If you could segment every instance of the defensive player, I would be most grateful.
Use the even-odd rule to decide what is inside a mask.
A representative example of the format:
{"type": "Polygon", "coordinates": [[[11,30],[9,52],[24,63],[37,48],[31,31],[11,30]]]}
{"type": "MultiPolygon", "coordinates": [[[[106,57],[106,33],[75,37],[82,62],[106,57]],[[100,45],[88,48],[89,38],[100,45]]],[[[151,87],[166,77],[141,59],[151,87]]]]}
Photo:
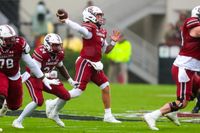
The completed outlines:
{"type": "Polygon", "coordinates": [[[167,115],[167,117],[171,119],[176,125],[180,125],[177,118],[176,113],[170,113],[176,111],[177,111],[186,107],[189,101],[191,100],[192,92],[193,81],[195,73],[200,70],[200,44],[199,46],[200,40],[200,6],[197,6],[192,10],[190,18],[186,19],[181,29],[182,31],[182,47],[179,53],[179,54],[173,64],[172,69],[172,75],[177,87],[177,100],[173,102],[169,103],[167,103],[162,107],[161,108],[150,113],[144,114],[144,118],[150,129],[155,130],[159,130],[156,126],[156,122],[159,117],[163,115],[167,115]]]}
{"type": "MultiPolygon", "coordinates": [[[[83,21],[82,26],[73,21],[68,18],[68,14],[65,10],[61,9],[58,10],[57,15],[57,16],[61,22],[66,24],[69,28],[73,29],[78,32],[83,36],[83,47],[81,51],[80,55],[76,61],[76,65],[75,67],[76,71],[75,80],[79,83],[76,87],[69,91],[71,98],[74,98],[80,96],[84,90],[85,90],[88,83],[88,82],[92,81],[93,82],[101,88],[102,92],[102,100],[104,104],[105,112],[104,119],[102,119],[106,122],[116,123],[120,123],[120,121],[116,120],[114,116],[113,116],[111,112],[110,97],[110,88],[108,80],[103,70],[103,65],[101,61],[102,55],[102,53],[109,53],[115,45],[115,44],[119,39],[121,34],[117,31],[113,31],[113,33],[110,37],[110,44],[108,44],[106,40],[107,32],[106,30],[101,27],[105,23],[105,19],[103,17],[103,13],[101,9],[95,6],[90,6],[85,9],[82,14],[83,14],[83,21]]],[[[54,108],[56,102],[56,98],[55,100],[48,100],[46,103],[46,109],[47,117],[50,113],[54,113],[51,111],[53,107],[54,108]]]]}
{"type": "MultiPolygon", "coordinates": [[[[43,97],[42,91],[44,91],[55,95],[60,98],[56,101],[58,102],[57,106],[55,106],[55,112],[57,113],[52,113],[55,115],[50,115],[47,117],[55,121],[59,126],[64,127],[65,125],[61,120],[58,115],[59,110],[64,106],[65,102],[69,100],[70,99],[70,95],[61,82],[61,80],[59,85],[51,85],[52,89],[47,88],[40,80],[31,74],[29,74],[29,70],[23,74],[22,78],[25,82],[33,101],[28,104],[18,118],[13,121],[13,127],[18,128],[24,128],[22,124],[23,121],[26,116],[33,112],[34,109],[39,106],[42,106],[44,100],[43,97]]],[[[56,71],[51,71],[56,67],[59,71],[68,81],[72,86],[76,86],[76,82],[72,80],[65,66],[63,65],[64,53],[62,46],[62,41],[59,35],[58,34],[50,33],[45,36],[44,41],[44,45],[42,45],[34,50],[33,56],[32,56],[34,61],[36,62],[41,69],[44,74],[49,78],[53,79],[57,79],[57,75],[56,71]]]]}
{"type": "Polygon", "coordinates": [[[56,80],[50,80],[46,78],[38,66],[35,62],[31,57],[29,53],[30,49],[30,48],[26,41],[23,37],[17,36],[15,31],[11,26],[7,25],[0,25],[0,79],[1,83],[0,88],[0,109],[1,109],[4,102],[6,99],[8,109],[12,110],[16,110],[21,107],[22,103],[23,90],[22,89],[22,83],[20,71],[20,59],[22,59],[28,66],[33,74],[42,82],[49,88],[51,89],[50,84],[56,84],[60,83],[56,80]]]}

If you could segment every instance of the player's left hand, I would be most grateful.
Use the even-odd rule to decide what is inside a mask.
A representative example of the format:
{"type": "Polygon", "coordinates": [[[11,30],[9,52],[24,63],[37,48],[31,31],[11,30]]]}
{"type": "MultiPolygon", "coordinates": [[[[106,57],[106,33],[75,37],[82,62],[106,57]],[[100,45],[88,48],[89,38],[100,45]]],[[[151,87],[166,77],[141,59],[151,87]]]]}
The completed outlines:
{"type": "Polygon", "coordinates": [[[44,78],[43,80],[42,80],[46,87],[47,87],[51,90],[52,89],[50,85],[56,85],[60,84],[59,80],[57,79],[49,79],[45,77],[44,78]]]}
{"type": "Polygon", "coordinates": [[[76,88],[79,83],[76,81],[75,81],[71,78],[69,78],[68,81],[71,86],[75,88],[76,88]]]}
{"type": "Polygon", "coordinates": [[[119,41],[120,37],[121,37],[121,33],[117,30],[113,30],[113,32],[111,36],[110,36],[112,40],[112,41],[116,42],[119,41]]]}

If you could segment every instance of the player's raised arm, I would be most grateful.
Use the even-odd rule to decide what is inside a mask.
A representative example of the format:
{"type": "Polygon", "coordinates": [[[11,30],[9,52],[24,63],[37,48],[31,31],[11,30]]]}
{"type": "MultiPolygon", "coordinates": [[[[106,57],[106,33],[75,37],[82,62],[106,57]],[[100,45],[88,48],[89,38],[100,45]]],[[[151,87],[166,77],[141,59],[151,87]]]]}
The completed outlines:
{"type": "Polygon", "coordinates": [[[71,28],[75,30],[81,34],[86,39],[91,39],[92,37],[92,33],[88,31],[88,29],[69,19],[68,14],[64,9],[58,9],[57,13],[56,14],[60,22],[65,23],[71,28]]]}
{"type": "Polygon", "coordinates": [[[106,47],[104,51],[105,54],[106,52],[106,54],[110,52],[114,47],[117,41],[119,41],[120,37],[121,37],[121,33],[118,31],[117,30],[113,30],[113,32],[111,36],[110,35],[111,42],[110,40],[110,44],[107,44],[107,42],[105,39],[105,43],[104,41],[106,47]]]}

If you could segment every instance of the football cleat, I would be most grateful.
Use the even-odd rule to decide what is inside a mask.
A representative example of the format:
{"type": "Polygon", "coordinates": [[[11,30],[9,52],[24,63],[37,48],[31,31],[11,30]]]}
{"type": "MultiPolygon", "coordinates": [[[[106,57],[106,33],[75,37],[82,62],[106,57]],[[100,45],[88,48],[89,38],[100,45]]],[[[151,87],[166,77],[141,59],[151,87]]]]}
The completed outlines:
{"type": "Polygon", "coordinates": [[[192,113],[198,113],[200,109],[200,107],[199,106],[195,106],[192,111],[192,113]]]}
{"type": "Polygon", "coordinates": [[[46,113],[48,119],[49,117],[49,115],[55,106],[55,104],[54,106],[51,102],[52,100],[50,98],[48,101],[47,99],[45,103],[46,105],[46,113]]]}
{"type": "Polygon", "coordinates": [[[23,129],[24,128],[21,122],[20,122],[16,119],[15,119],[12,124],[13,127],[16,128],[23,129]]]}
{"type": "Polygon", "coordinates": [[[103,121],[105,122],[112,123],[120,123],[122,122],[116,119],[115,118],[113,115],[106,115],[105,113],[103,121]]]}
{"type": "Polygon", "coordinates": [[[179,126],[181,125],[179,121],[177,116],[177,112],[172,112],[165,115],[165,116],[176,125],[179,126]]]}
{"type": "Polygon", "coordinates": [[[4,129],[0,128],[0,132],[3,132],[3,130],[4,129]]]}
{"type": "Polygon", "coordinates": [[[64,122],[60,119],[58,114],[56,114],[50,113],[48,118],[56,122],[58,126],[59,125],[61,127],[65,127],[65,126],[64,122]]]}
{"type": "Polygon", "coordinates": [[[153,118],[152,117],[150,113],[148,113],[144,115],[144,119],[147,124],[151,130],[159,130],[156,126],[156,124],[155,126],[156,120],[153,118]]]}
{"type": "Polygon", "coordinates": [[[0,109],[0,117],[5,116],[8,110],[7,104],[5,103],[4,102],[2,109],[0,109]]]}

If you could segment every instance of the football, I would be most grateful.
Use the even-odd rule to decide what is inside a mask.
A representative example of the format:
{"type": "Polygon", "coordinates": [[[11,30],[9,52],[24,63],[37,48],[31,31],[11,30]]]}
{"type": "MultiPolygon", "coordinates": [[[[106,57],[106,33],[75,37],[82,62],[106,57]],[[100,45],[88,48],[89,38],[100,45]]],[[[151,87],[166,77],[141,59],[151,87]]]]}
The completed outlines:
{"type": "Polygon", "coordinates": [[[61,19],[65,19],[68,18],[68,13],[63,9],[59,9],[58,8],[57,13],[56,15],[61,19]]]}

